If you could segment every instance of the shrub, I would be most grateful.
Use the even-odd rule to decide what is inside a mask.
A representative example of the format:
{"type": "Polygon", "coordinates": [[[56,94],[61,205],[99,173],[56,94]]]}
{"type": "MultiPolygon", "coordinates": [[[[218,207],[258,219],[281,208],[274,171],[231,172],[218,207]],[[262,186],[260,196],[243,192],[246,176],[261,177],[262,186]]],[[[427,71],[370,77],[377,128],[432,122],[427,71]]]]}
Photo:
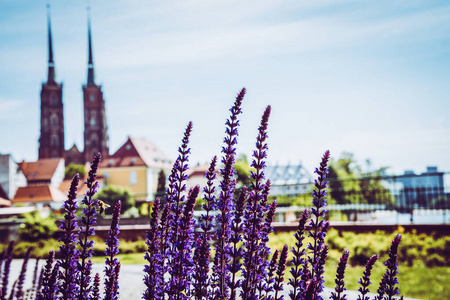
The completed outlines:
{"type": "Polygon", "coordinates": [[[19,231],[20,238],[25,241],[37,241],[43,239],[48,239],[53,237],[58,228],[53,219],[49,217],[45,218],[37,211],[35,211],[28,213],[24,214],[25,222],[21,224],[19,231]]]}
{"type": "MultiPolygon", "coordinates": [[[[285,287],[284,280],[286,266],[289,262],[291,277],[287,284],[291,285],[289,299],[322,299],[325,267],[329,251],[326,239],[330,226],[324,219],[325,213],[329,151],[326,151],[316,172],[318,177],[312,196],[312,207],[301,214],[293,244],[290,250],[286,244],[269,259],[271,252],[268,243],[277,202],[268,202],[271,182],[265,179],[265,161],[267,154],[267,130],[271,107],[265,109],[258,131],[256,149],[253,154],[250,186],[242,188],[236,196],[235,158],[241,105],[246,91],[244,88],[237,96],[226,124],[226,135],[222,152],[220,172],[222,179],[218,187],[214,187],[215,169],[218,160],[215,156],[206,175],[207,185],[203,188],[204,212],[199,223],[201,230],[200,234],[194,234],[193,208],[200,191],[199,185],[186,192],[186,182],[190,149],[188,145],[193,123],[188,124],[169,179],[163,206],[159,198],[155,201],[146,238],[144,281],[146,288],[142,299],[271,299],[278,300],[284,298],[280,293],[285,287]],[[212,252],[210,247],[213,238],[214,243],[212,252]],[[218,212],[214,217],[212,211],[218,212]]],[[[116,203],[106,245],[105,273],[103,292],[100,286],[100,276],[91,272],[94,243],[92,238],[100,202],[94,198],[98,185],[95,181],[100,157],[99,153],[94,159],[87,181],[88,191],[82,202],[84,208],[80,219],[76,217],[77,205],[76,198],[79,175],[74,176],[64,207],[66,214],[60,226],[61,232],[59,258],[55,263],[53,251],[49,256],[42,276],[41,287],[37,288],[37,299],[99,299],[102,293],[105,299],[118,299],[120,263],[116,256],[119,252],[119,242],[118,238],[121,200],[116,203]]],[[[388,259],[385,263],[386,271],[379,286],[376,299],[392,299],[398,293],[397,278],[397,254],[401,235],[397,235],[391,243],[388,259]]],[[[336,287],[331,299],[345,299],[345,270],[350,253],[345,250],[337,265],[336,287]]],[[[361,294],[363,298],[369,283],[373,258],[367,265],[361,281],[361,294]]],[[[11,290],[11,298],[21,299],[23,278],[19,277],[18,287],[11,290]]],[[[5,270],[12,256],[12,245],[5,253],[5,270]]],[[[2,300],[7,296],[7,285],[3,285],[2,300]]],[[[3,281],[8,280],[8,271],[2,273],[3,281]]]]}

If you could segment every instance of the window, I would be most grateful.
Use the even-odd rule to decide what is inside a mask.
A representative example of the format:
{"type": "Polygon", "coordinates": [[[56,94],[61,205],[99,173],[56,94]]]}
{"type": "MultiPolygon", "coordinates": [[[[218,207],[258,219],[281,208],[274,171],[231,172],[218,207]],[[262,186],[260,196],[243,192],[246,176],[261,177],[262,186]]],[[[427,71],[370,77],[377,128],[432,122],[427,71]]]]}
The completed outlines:
{"type": "Polygon", "coordinates": [[[94,93],[91,93],[90,96],[90,101],[93,102],[95,101],[95,97],[94,93]]]}
{"type": "Polygon", "coordinates": [[[98,147],[98,139],[96,135],[93,135],[91,138],[91,147],[98,147]]]}
{"type": "Polygon", "coordinates": [[[58,146],[59,142],[58,144],[58,136],[56,135],[52,135],[51,144],[53,146],[58,146]]]}
{"type": "Polygon", "coordinates": [[[93,111],[89,114],[91,115],[90,118],[90,124],[91,126],[95,126],[96,124],[96,111],[93,111]]]}
{"type": "Polygon", "coordinates": [[[52,106],[56,106],[57,104],[57,99],[56,95],[52,94],[50,97],[50,105],[52,106]]]}
{"type": "Polygon", "coordinates": [[[136,185],[137,183],[137,175],[136,171],[131,171],[129,175],[129,179],[130,185],[136,185]]]}
{"type": "Polygon", "coordinates": [[[51,114],[50,118],[50,122],[52,126],[57,126],[58,124],[58,118],[56,114],[54,113],[52,114],[51,114]]]}

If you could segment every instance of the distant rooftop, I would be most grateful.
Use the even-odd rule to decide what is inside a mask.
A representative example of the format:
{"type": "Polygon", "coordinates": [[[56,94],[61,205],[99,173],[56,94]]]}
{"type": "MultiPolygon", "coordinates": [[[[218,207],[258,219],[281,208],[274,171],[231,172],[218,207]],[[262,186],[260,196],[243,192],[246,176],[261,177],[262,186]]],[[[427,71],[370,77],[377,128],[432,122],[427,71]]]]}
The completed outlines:
{"type": "Polygon", "coordinates": [[[116,167],[143,166],[158,168],[164,168],[171,167],[171,162],[165,154],[155,145],[151,142],[144,139],[128,138],[128,140],[112,155],[104,159],[100,165],[101,168],[116,167]]]}
{"type": "Polygon", "coordinates": [[[278,165],[268,166],[265,171],[266,177],[271,180],[273,185],[281,185],[292,184],[307,183],[312,182],[313,179],[309,172],[304,168],[302,164],[298,164],[294,165],[289,164],[287,165],[278,165]]]}
{"type": "Polygon", "coordinates": [[[61,160],[60,158],[50,158],[46,159],[40,159],[35,162],[26,162],[24,161],[18,164],[24,174],[29,182],[32,181],[50,181],[54,175],[57,168],[61,160]]]}

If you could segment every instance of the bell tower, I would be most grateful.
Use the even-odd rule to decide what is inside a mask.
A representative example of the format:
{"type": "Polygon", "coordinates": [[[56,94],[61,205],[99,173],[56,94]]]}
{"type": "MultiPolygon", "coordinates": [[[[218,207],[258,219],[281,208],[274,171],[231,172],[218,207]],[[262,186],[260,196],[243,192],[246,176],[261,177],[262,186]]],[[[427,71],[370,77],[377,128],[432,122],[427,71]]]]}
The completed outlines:
{"type": "Polygon", "coordinates": [[[38,155],[39,159],[44,158],[49,158],[64,157],[64,144],[65,140],[64,135],[64,121],[62,95],[62,84],[55,81],[55,69],[53,57],[50,10],[50,6],[47,4],[48,41],[48,52],[49,56],[48,63],[48,75],[47,82],[43,82],[40,97],[40,108],[41,113],[40,122],[40,129],[39,148],[38,155]]]}
{"type": "Polygon", "coordinates": [[[101,86],[96,84],[94,78],[94,71],[92,45],[91,30],[91,22],[89,8],[88,11],[88,65],[87,82],[83,87],[84,113],[84,160],[87,162],[91,161],[94,155],[99,152],[101,153],[102,157],[107,157],[109,154],[109,146],[105,110],[105,103],[101,86]]]}

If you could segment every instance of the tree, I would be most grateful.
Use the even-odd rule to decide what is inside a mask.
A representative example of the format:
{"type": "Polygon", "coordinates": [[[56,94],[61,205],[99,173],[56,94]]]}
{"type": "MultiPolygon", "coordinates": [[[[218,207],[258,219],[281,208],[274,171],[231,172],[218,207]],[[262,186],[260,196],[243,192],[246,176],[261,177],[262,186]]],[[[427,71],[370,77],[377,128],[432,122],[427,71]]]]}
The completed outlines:
{"type": "Polygon", "coordinates": [[[370,160],[365,160],[368,167],[367,172],[363,172],[361,167],[354,158],[352,153],[344,152],[338,160],[331,159],[329,171],[330,203],[335,202],[338,204],[359,203],[376,204],[391,204],[391,199],[389,190],[384,187],[381,181],[382,176],[386,173],[387,166],[376,170],[370,170],[370,160]]]}
{"type": "Polygon", "coordinates": [[[237,182],[240,182],[241,184],[246,186],[250,184],[251,180],[250,177],[251,171],[254,171],[254,168],[250,167],[247,157],[245,154],[241,153],[241,154],[237,155],[234,167],[235,167],[236,173],[236,178],[237,182]]]}
{"type": "Polygon", "coordinates": [[[128,188],[120,186],[114,185],[106,185],[96,196],[96,198],[102,201],[109,206],[105,210],[105,214],[113,214],[114,207],[118,200],[121,200],[122,204],[121,208],[121,212],[124,212],[133,207],[134,207],[134,201],[132,198],[132,192],[128,188]]]}
{"type": "Polygon", "coordinates": [[[159,197],[161,201],[164,201],[164,197],[166,188],[166,177],[165,173],[163,169],[161,169],[158,175],[158,180],[156,193],[154,198],[159,197]]]}
{"type": "Polygon", "coordinates": [[[74,175],[78,173],[81,179],[85,178],[86,174],[86,170],[84,166],[79,164],[70,163],[65,169],[65,175],[64,179],[71,179],[75,176],[74,175]]]}

